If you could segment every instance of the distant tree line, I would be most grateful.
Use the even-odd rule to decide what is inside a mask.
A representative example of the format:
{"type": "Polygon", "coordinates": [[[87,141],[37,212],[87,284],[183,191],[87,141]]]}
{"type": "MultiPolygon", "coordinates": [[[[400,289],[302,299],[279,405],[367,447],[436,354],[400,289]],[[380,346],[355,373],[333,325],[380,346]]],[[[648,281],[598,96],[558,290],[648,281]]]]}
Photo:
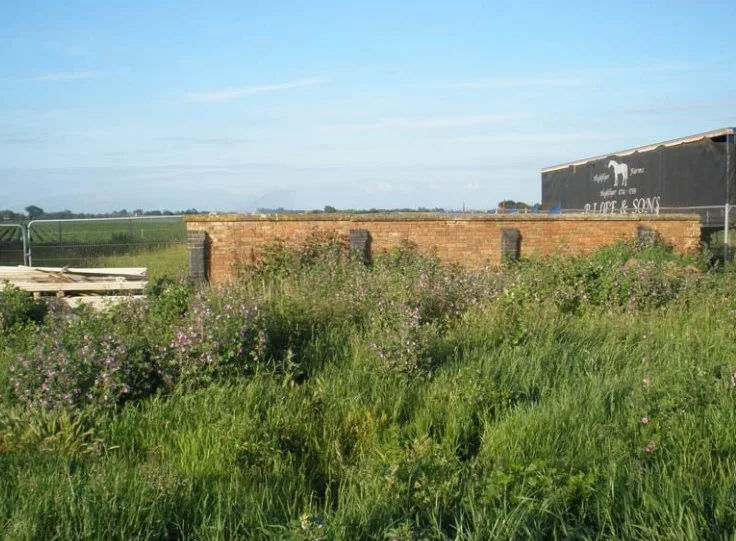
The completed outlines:
{"type": "MultiPolygon", "coordinates": [[[[286,214],[303,213],[307,212],[312,213],[359,213],[363,214],[378,213],[406,213],[419,212],[448,213],[463,212],[458,209],[447,209],[439,207],[429,208],[425,207],[409,208],[399,208],[385,209],[381,208],[357,209],[353,208],[343,209],[338,209],[332,206],[328,205],[321,209],[306,210],[304,209],[287,209],[283,207],[273,208],[258,208],[257,212],[265,214],[286,214]]],[[[505,200],[500,202],[496,208],[504,210],[529,210],[542,207],[538,204],[532,205],[519,201],[505,200]]]]}
{"type": "MultiPolygon", "coordinates": [[[[25,212],[16,212],[8,209],[0,210],[0,221],[9,221],[13,222],[46,219],[52,220],[71,219],[122,218],[144,216],[165,216],[195,214],[207,214],[209,211],[192,208],[184,210],[148,210],[138,209],[130,210],[124,209],[101,213],[80,213],[69,210],[53,211],[47,212],[42,208],[35,205],[30,205],[24,208],[25,212]]],[[[287,209],[283,207],[273,208],[258,208],[257,212],[267,214],[288,214],[309,212],[314,213],[404,213],[421,212],[446,213],[461,212],[460,210],[437,207],[431,208],[424,207],[410,208],[378,208],[358,209],[354,208],[340,209],[327,204],[324,208],[311,210],[301,209],[287,209]]],[[[522,201],[504,200],[498,204],[497,208],[504,210],[520,210],[540,208],[540,204],[530,205],[522,201]]]]}
{"type": "Polygon", "coordinates": [[[257,213],[268,214],[285,214],[308,213],[357,213],[361,214],[382,213],[405,213],[428,212],[437,213],[458,212],[454,210],[448,210],[440,207],[430,208],[425,207],[409,208],[393,208],[389,209],[383,208],[377,208],[359,209],[353,208],[339,209],[329,205],[321,209],[287,209],[282,207],[274,208],[265,208],[261,207],[257,209],[257,213]]]}
{"type": "Polygon", "coordinates": [[[126,209],[117,210],[103,213],[77,213],[70,210],[54,211],[48,212],[37,206],[31,205],[24,208],[25,212],[16,212],[8,209],[0,210],[0,221],[26,221],[44,219],[54,220],[55,219],[83,219],[106,218],[122,218],[142,216],[169,216],[185,214],[199,214],[208,212],[194,208],[179,211],[161,210],[149,210],[137,209],[130,211],[126,209]]]}

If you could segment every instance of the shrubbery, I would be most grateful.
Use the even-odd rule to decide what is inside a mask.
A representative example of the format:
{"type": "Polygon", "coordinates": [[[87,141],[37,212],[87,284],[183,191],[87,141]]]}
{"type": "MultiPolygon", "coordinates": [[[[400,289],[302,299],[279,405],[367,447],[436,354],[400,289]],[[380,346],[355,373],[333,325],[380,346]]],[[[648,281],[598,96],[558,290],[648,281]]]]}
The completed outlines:
{"type": "Polygon", "coordinates": [[[621,244],[588,256],[507,262],[500,268],[471,270],[444,264],[408,244],[376,257],[370,267],[348,254],[340,238],[311,237],[295,250],[273,246],[259,266],[243,269],[241,281],[226,287],[201,287],[171,279],[151,282],[145,300],[123,303],[103,312],[39,305],[16,289],[3,294],[10,323],[0,334],[0,480],[0,531],[9,538],[240,539],[669,539],[732,538],[736,532],[736,300],[736,272],[679,255],[664,245],[621,244]]]}
{"type": "Polygon", "coordinates": [[[259,371],[297,370],[303,375],[326,360],[309,354],[316,335],[333,344],[322,344],[321,358],[330,346],[336,352],[347,335],[362,334],[367,354],[375,358],[376,369],[412,375],[428,372],[447,358],[452,347],[442,336],[471,310],[500,309],[498,343],[518,344],[528,334],[519,318],[521,310],[552,304],[563,314],[580,314],[591,310],[638,311],[655,309],[676,302],[686,302],[703,275],[702,263],[678,256],[661,244],[645,247],[630,243],[599,251],[594,256],[552,259],[541,265],[533,260],[505,266],[500,272],[449,266],[407,244],[378,257],[371,268],[349,256],[338,236],[313,236],[291,251],[281,244],[269,247],[259,265],[244,270],[243,282],[226,288],[210,288],[195,293],[189,283],[162,279],[150,284],[146,301],[126,303],[102,315],[83,310],[73,314],[56,314],[43,324],[46,307],[13,288],[3,290],[2,319],[5,329],[37,323],[32,347],[20,353],[10,368],[12,392],[17,400],[41,407],[98,405],[111,406],[179,388],[193,389],[259,371]]]}
{"type": "Polygon", "coordinates": [[[4,331],[8,332],[16,326],[22,326],[28,323],[41,323],[43,320],[48,310],[47,305],[41,301],[34,300],[31,294],[10,285],[6,282],[3,289],[0,292],[0,332],[4,331]]]}

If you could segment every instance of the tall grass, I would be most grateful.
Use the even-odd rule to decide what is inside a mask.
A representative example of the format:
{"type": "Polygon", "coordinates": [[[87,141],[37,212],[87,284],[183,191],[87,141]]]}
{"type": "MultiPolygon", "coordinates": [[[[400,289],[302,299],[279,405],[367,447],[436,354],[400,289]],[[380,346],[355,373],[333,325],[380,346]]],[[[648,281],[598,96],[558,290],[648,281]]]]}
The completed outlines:
{"type": "Polygon", "coordinates": [[[147,267],[147,278],[152,279],[167,277],[183,277],[187,271],[187,249],[185,245],[176,245],[130,254],[111,256],[104,256],[92,258],[86,263],[93,267],[147,267]]]}
{"type": "Polygon", "coordinates": [[[371,269],[342,256],[339,248],[327,242],[293,253],[276,248],[260,270],[247,270],[238,285],[190,295],[178,285],[161,286],[146,303],[106,314],[49,315],[43,325],[16,325],[2,335],[0,382],[7,390],[0,405],[0,531],[5,539],[651,539],[736,539],[736,516],[736,275],[729,269],[710,270],[701,261],[680,258],[664,248],[617,247],[587,258],[527,262],[477,273],[446,267],[407,248],[380,258],[371,269]],[[208,367],[209,379],[160,385],[134,399],[123,395],[117,405],[45,406],[25,401],[12,386],[10,367],[44,340],[74,341],[75,333],[116,332],[120,342],[158,356],[191,323],[211,312],[209,337],[187,345],[200,356],[226,335],[222,321],[236,303],[259,307],[260,319],[268,353],[262,357],[229,357],[227,362],[246,363],[236,376],[208,367]]]}

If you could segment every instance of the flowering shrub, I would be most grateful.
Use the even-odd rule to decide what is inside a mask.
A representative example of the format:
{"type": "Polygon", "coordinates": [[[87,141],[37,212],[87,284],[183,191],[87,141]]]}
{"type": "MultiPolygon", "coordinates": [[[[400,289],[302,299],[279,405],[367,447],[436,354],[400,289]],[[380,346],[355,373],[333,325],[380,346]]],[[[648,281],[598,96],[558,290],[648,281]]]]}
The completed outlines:
{"type": "Polygon", "coordinates": [[[168,386],[180,383],[188,387],[205,385],[217,379],[242,376],[253,372],[256,365],[264,360],[266,337],[262,312],[257,305],[235,304],[222,304],[223,298],[218,295],[199,293],[189,310],[187,316],[176,330],[171,341],[164,350],[165,362],[163,366],[163,375],[168,386]]]}
{"type": "Polygon", "coordinates": [[[250,279],[224,289],[205,288],[195,294],[192,284],[167,280],[152,282],[145,301],[124,303],[101,314],[84,311],[43,313],[30,297],[6,288],[0,306],[3,327],[36,321],[44,324],[15,334],[9,377],[11,395],[22,402],[43,407],[97,404],[109,406],[182,387],[190,390],[218,381],[250,375],[262,367],[281,370],[288,365],[306,379],[312,369],[344,354],[345,346],[358,339],[383,370],[414,375],[431,369],[452,354],[453,344],[440,338],[475,308],[495,313],[484,336],[485,343],[518,349],[531,337],[535,307],[552,303],[564,314],[579,315],[592,309],[642,311],[688,300],[704,274],[699,268],[661,245],[647,248],[623,244],[592,256],[549,260],[543,266],[527,260],[495,270],[474,271],[442,263],[434,256],[421,254],[409,243],[376,258],[371,268],[347,255],[342,237],[314,235],[292,250],[280,244],[271,248],[259,267],[244,271],[250,279]]]}
{"type": "Polygon", "coordinates": [[[28,354],[20,355],[17,362],[10,367],[10,383],[17,398],[31,406],[50,407],[61,405],[81,406],[93,403],[114,405],[132,391],[129,385],[130,367],[126,357],[127,351],[119,339],[111,335],[93,337],[85,334],[80,343],[70,347],[66,345],[58,334],[52,333],[28,354]]]}
{"type": "Polygon", "coordinates": [[[200,294],[193,302],[186,314],[174,320],[171,314],[165,317],[150,301],[125,303],[104,314],[96,314],[82,311],[77,317],[61,316],[37,331],[33,346],[21,353],[10,367],[11,392],[16,399],[29,405],[45,408],[94,405],[111,407],[127,400],[143,398],[159,392],[167,392],[179,385],[191,388],[205,385],[217,379],[247,374],[262,360],[266,339],[259,307],[251,305],[221,305],[222,297],[216,293],[209,296],[200,294]]]}
{"type": "Polygon", "coordinates": [[[412,308],[405,305],[401,306],[392,305],[394,312],[388,322],[382,322],[375,331],[375,342],[371,343],[370,348],[374,350],[384,369],[391,371],[398,371],[409,375],[431,367],[432,359],[430,355],[431,347],[431,332],[428,323],[422,326],[418,308],[412,308]]]}

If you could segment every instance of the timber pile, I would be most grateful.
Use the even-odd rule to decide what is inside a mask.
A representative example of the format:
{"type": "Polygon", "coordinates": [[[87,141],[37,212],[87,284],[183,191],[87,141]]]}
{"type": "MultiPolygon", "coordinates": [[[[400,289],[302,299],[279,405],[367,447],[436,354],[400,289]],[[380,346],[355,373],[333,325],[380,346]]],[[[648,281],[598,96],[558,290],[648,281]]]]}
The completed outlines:
{"type": "Polygon", "coordinates": [[[35,298],[52,295],[64,300],[68,305],[90,304],[97,308],[121,299],[140,298],[147,283],[146,268],[73,268],[31,267],[19,266],[17,267],[0,267],[0,291],[6,287],[6,282],[21,289],[32,293],[35,298]]]}

